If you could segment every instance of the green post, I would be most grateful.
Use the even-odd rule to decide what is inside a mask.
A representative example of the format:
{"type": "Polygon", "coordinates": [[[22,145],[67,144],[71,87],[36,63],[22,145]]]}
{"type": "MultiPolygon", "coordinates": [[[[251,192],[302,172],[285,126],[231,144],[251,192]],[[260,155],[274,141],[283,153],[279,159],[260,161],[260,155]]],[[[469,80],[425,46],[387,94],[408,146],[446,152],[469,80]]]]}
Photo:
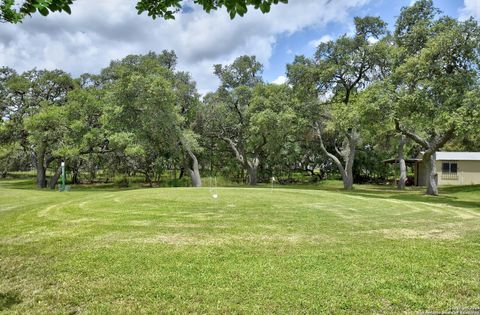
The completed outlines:
{"type": "Polygon", "coordinates": [[[65,162],[62,161],[61,164],[61,191],[65,191],[65,162]]]}

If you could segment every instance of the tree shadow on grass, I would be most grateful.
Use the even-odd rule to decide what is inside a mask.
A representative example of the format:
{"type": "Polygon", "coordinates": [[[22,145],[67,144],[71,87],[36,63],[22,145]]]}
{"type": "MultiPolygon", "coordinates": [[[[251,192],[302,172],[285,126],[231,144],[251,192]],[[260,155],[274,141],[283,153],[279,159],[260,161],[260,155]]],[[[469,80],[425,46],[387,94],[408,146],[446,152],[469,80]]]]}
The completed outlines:
{"type": "MultiPolygon", "coordinates": [[[[355,192],[351,194],[359,196],[370,198],[379,199],[392,199],[401,201],[412,202],[424,202],[432,204],[444,205],[444,204],[455,207],[466,208],[478,210],[480,215],[480,202],[475,201],[463,200],[459,200],[457,197],[445,195],[435,196],[430,196],[419,194],[400,193],[392,194],[379,194],[372,191],[364,191],[360,192],[355,192]]],[[[476,189],[470,191],[480,191],[479,187],[477,185],[476,189]]],[[[458,190],[463,192],[464,190],[458,190]]]]}
{"type": "MultiPolygon", "coordinates": [[[[121,188],[117,187],[114,183],[110,182],[108,183],[82,184],[73,185],[69,185],[72,192],[73,191],[104,192],[134,190],[151,188],[146,185],[134,185],[127,187],[121,188]]],[[[0,188],[12,189],[25,190],[35,191],[50,192],[57,192],[57,189],[52,189],[48,188],[40,189],[36,187],[36,183],[34,181],[25,179],[19,180],[5,179],[7,180],[0,180],[0,188]]]]}
{"type": "Polygon", "coordinates": [[[442,194],[443,193],[459,193],[478,192],[480,195],[480,185],[472,185],[468,186],[455,186],[441,187],[440,189],[442,194]]]}
{"type": "MultiPolygon", "coordinates": [[[[119,187],[117,183],[109,181],[108,183],[100,182],[89,184],[91,183],[77,184],[67,184],[69,190],[74,191],[103,192],[110,192],[145,189],[160,188],[187,188],[191,186],[185,186],[185,185],[172,182],[164,182],[160,185],[155,185],[152,187],[145,183],[140,181],[133,181],[129,183],[129,186],[125,187],[119,187]]],[[[8,179],[0,179],[0,188],[48,192],[46,191],[53,192],[59,191],[56,189],[45,188],[43,189],[37,188],[35,180],[26,178],[16,179],[6,178],[8,179]]]]}
{"type": "Polygon", "coordinates": [[[0,187],[4,188],[15,189],[25,189],[32,190],[36,189],[35,182],[31,180],[21,179],[23,180],[11,179],[2,179],[0,182],[0,187]]]}
{"type": "Polygon", "coordinates": [[[0,292],[0,311],[6,310],[7,309],[13,306],[13,305],[21,303],[22,301],[19,294],[15,292],[5,292],[7,293],[0,292]]]}

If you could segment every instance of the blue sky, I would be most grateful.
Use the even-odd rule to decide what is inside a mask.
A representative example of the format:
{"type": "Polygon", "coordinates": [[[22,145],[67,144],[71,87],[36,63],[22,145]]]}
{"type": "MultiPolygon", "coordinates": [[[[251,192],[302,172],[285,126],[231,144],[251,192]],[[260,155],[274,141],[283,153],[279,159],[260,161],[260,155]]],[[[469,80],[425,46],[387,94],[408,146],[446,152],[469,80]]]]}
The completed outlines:
{"type": "MultiPolygon", "coordinates": [[[[402,7],[410,5],[413,0],[379,0],[349,11],[349,23],[333,22],[321,27],[308,27],[292,34],[283,34],[279,35],[269,62],[264,71],[264,78],[268,81],[272,81],[285,74],[285,65],[293,61],[295,55],[313,56],[315,52],[315,47],[312,42],[325,36],[336,37],[351,32],[353,18],[356,16],[379,16],[388,23],[388,27],[392,30],[394,27],[395,21],[402,7]]],[[[458,18],[461,10],[464,6],[463,0],[435,0],[434,3],[441,11],[450,16],[458,18]]]]}
{"type": "MultiPolygon", "coordinates": [[[[178,69],[190,72],[197,85],[199,92],[203,94],[216,89],[219,83],[213,72],[213,64],[228,64],[240,55],[254,55],[265,65],[264,78],[267,82],[280,82],[285,73],[285,66],[292,61],[295,55],[313,56],[316,42],[351,32],[353,28],[353,17],[369,15],[380,16],[392,27],[401,7],[411,5],[411,0],[290,0],[288,4],[273,6],[271,12],[264,15],[252,9],[244,17],[231,20],[224,9],[207,14],[197,5],[193,5],[192,0],[185,0],[191,9],[178,13],[175,20],[153,20],[145,14],[139,16],[135,9],[136,0],[75,0],[72,9],[72,15],[57,13],[44,17],[37,14],[18,25],[0,24],[0,66],[9,66],[20,72],[34,68],[43,69],[61,69],[77,76],[85,72],[97,73],[113,60],[120,59],[130,54],[144,54],[150,51],[174,50],[178,57],[178,69]]],[[[434,0],[435,5],[450,16],[464,18],[472,15],[480,20],[480,0],[434,0]]]]}

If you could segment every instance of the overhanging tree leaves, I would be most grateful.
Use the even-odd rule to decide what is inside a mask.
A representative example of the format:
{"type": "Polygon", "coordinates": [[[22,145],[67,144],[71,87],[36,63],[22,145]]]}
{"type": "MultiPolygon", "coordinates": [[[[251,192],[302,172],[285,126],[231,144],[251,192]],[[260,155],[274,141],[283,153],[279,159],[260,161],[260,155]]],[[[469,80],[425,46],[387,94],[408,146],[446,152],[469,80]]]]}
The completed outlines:
{"type": "MultiPolygon", "coordinates": [[[[0,22],[16,23],[20,22],[26,17],[38,12],[45,17],[51,12],[64,12],[71,13],[71,6],[75,0],[25,0],[19,4],[12,0],[0,0],[0,22]]],[[[202,9],[208,13],[213,10],[225,8],[232,19],[236,16],[244,16],[247,12],[249,6],[264,13],[268,13],[273,5],[280,3],[288,3],[288,0],[194,0],[193,3],[202,7],[202,9]]],[[[183,0],[139,0],[136,5],[138,14],[145,12],[154,19],[159,17],[167,20],[176,18],[174,14],[180,11],[185,6],[189,3],[183,0]]]]}
{"type": "Polygon", "coordinates": [[[29,16],[33,14],[38,11],[41,15],[46,16],[51,12],[67,12],[69,15],[71,12],[71,6],[74,0],[26,0],[19,4],[19,3],[14,0],[0,0],[0,22],[4,22],[15,23],[21,22],[25,16],[29,16]]]}
{"type": "MultiPolygon", "coordinates": [[[[225,7],[227,11],[232,19],[237,15],[242,16],[247,12],[249,6],[259,10],[263,13],[268,13],[272,5],[275,5],[279,3],[288,3],[288,0],[194,0],[193,3],[201,6],[207,12],[225,7]]],[[[140,0],[136,7],[139,13],[146,12],[154,19],[158,17],[166,19],[175,19],[174,14],[180,10],[186,1],[180,0],[140,0]]]]}

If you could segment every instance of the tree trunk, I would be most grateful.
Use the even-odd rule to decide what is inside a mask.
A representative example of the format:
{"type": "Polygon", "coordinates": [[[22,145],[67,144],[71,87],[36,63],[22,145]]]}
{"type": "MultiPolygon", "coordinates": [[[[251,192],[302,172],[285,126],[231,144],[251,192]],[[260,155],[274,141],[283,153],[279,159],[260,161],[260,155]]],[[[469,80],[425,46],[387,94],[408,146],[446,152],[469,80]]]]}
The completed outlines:
{"type": "Polygon", "coordinates": [[[255,166],[249,166],[248,169],[248,184],[252,186],[258,185],[257,184],[257,178],[258,168],[255,166]]]}
{"type": "Polygon", "coordinates": [[[436,161],[435,152],[441,148],[450,140],[454,137],[456,128],[454,124],[447,130],[442,134],[435,133],[435,135],[432,140],[427,141],[427,140],[414,133],[409,131],[399,124],[401,123],[396,118],[395,123],[396,130],[400,132],[414,141],[423,147],[426,151],[423,157],[423,161],[426,167],[427,173],[427,194],[436,196],[438,193],[438,181],[436,169],[436,161]]]}
{"type": "Polygon", "coordinates": [[[201,187],[202,185],[201,177],[199,169],[199,164],[197,159],[195,155],[192,150],[182,143],[183,146],[187,156],[185,158],[185,167],[187,170],[192,182],[192,186],[195,187],[201,187]]]}
{"type": "Polygon", "coordinates": [[[351,170],[350,172],[345,174],[345,176],[342,176],[343,184],[345,190],[352,190],[353,188],[353,175],[351,170]]]}
{"type": "Polygon", "coordinates": [[[45,159],[45,155],[43,150],[40,150],[37,154],[33,154],[37,172],[37,187],[40,188],[46,188],[46,172],[45,159]]]}
{"type": "Polygon", "coordinates": [[[46,170],[42,163],[37,162],[37,187],[40,188],[46,188],[46,170]]]}
{"type": "Polygon", "coordinates": [[[46,175],[46,171],[48,167],[48,166],[53,159],[51,158],[46,158],[46,155],[45,146],[40,146],[37,151],[33,152],[32,151],[32,156],[37,172],[37,187],[40,188],[46,188],[47,186],[46,175]]]}
{"type": "Polygon", "coordinates": [[[353,171],[354,159],[355,155],[358,136],[356,130],[351,130],[347,140],[347,147],[344,154],[344,159],[346,163],[345,168],[345,177],[343,178],[344,188],[346,190],[353,190],[353,171]]]}
{"type": "Polygon", "coordinates": [[[259,159],[260,158],[256,157],[251,160],[252,161],[247,162],[246,169],[247,167],[248,177],[248,181],[249,185],[253,186],[257,185],[258,175],[258,167],[260,163],[259,159]]]}
{"type": "Polygon", "coordinates": [[[407,172],[406,163],[404,157],[404,146],[406,142],[406,137],[402,134],[398,147],[398,159],[399,163],[400,175],[398,185],[398,189],[400,190],[404,190],[407,178],[407,172]]]}
{"type": "Polygon", "coordinates": [[[343,185],[345,190],[353,190],[353,168],[357,142],[358,142],[358,134],[355,129],[349,130],[345,139],[346,143],[345,148],[340,152],[336,147],[337,154],[341,155],[345,162],[345,166],[343,166],[342,162],[333,154],[329,152],[324,145],[323,140],[321,126],[317,123],[314,127],[315,131],[320,142],[320,147],[323,153],[329,157],[333,161],[337,167],[342,177],[343,185]]]}
{"type": "MultiPolygon", "coordinates": [[[[250,160],[247,156],[246,152],[241,148],[239,149],[235,143],[231,139],[227,138],[221,138],[224,140],[230,145],[230,147],[235,154],[237,161],[242,165],[244,170],[247,170],[248,174],[248,181],[249,185],[255,186],[257,183],[258,175],[257,177],[258,171],[259,161],[258,154],[258,150],[255,150],[255,157],[250,160]]],[[[242,178],[243,176],[243,170],[242,172],[242,178]]]]}
{"type": "Polygon", "coordinates": [[[423,158],[423,160],[426,166],[427,174],[427,195],[431,195],[436,196],[438,195],[437,174],[436,169],[436,160],[435,155],[434,153],[430,154],[426,153],[423,158]]]}
{"type": "Polygon", "coordinates": [[[72,169],[72,184],[79,184],[80,182],[79,177],[80,171],[79,173],[79,168],[80,167],[76,166],[72,169]]]}
{"type": "Polygon", "coordinates": [[[95,182],[96,176],[96,168],[94,167],[90,169],[89,174],[90,180],[90,184],[93,184],[95,182]]]}
{"type": "Polygon", "coordinates": [[[150,174],[147,170],[145,173],[145,182],[150,186],[148,187],[153,187],[152,178],[150,175],[150,174]]]}
{"type": "Polygon", "coordinates": [[[50,180],[49,187],[50,189],[54,189],[58,182],[59,177],[60,179],[62,169],[61,166],[59,166],[56,171],[55,173],[50,180]]]}
{"type": "Polygon", "coordinates": [[[200,173],[198,167],[196,167],[196,168],[188,170],[192,182],[192,186],[195,187],[202,187],[202,183],[200,173]]]}

